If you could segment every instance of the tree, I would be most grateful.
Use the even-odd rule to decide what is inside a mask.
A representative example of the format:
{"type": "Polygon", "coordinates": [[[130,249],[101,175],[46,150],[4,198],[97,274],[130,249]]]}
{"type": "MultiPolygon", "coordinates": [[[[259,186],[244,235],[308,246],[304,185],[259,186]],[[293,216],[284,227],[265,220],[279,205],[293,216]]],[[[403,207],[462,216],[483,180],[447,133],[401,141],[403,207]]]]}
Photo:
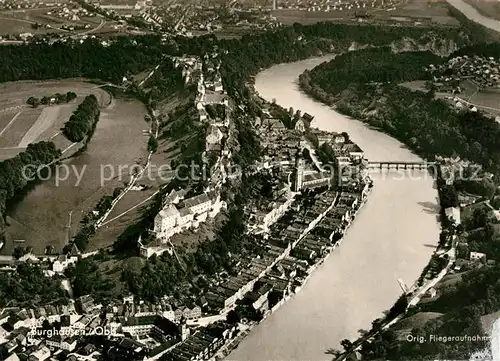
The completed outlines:
{"type": "Polygon", "coordinates": [[[29,97],[27,101],[27,104],[32,106],[34,108],[38,107],[39,103],[40,105],[40,100],[38,98],[31,96],[33,97],[29,97]]]}
{"type": "Polygon", "coordinates": [[[353,344],[350,340],[346,339],[344,339],[340,342],[345,351],[347,352],[351,350],[353,346],[353,344]]]}
{"type": "Polygon", "coordinates": [[[236,324],[240,322],[241,318],[238,312],[234,310],[230,310],[232,311],[229,311],[226,317],[226,321],[231,324],[236,324]]]}
{"type": "Polygon", "coordinates": [[[17,260],[21,258],[22,257],[27,254],[27,252],[25,248],[18,246],[17,245],[14,249],[12,254],[15,259],[17,260]]]}
{"type": "Polygon", "coordinates": [[[149,138],[148,142],[148,146],[147,147],[149,152],[155,153],[157,150],[158,146],[158,142],[156,138],[152,135],[149,138]]]}

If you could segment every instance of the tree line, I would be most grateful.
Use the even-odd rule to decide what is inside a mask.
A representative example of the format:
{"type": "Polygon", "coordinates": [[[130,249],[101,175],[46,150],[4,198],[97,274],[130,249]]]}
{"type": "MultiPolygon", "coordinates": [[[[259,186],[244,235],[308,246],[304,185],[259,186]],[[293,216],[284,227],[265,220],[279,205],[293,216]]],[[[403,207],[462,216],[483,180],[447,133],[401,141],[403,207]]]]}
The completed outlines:
{"type": "Polygon", "coordinates": [[[53,103],[58,104],[67,103],[73,100],[77,97],[76,93],[69,91],[63,94],[57,93],[52,96],[45,96],[40,99],[36,97],[32,96],[28,98],[26,103],[34,108],[38,107],[40,104],[44,105],[48,105],[53,103]]]}
{"type": "Polygon", "coordinates": [[[25,151],[10,159],[0,162],[0,217],[2,221],[5,219],[7,207],[11,201],[25,191],[27,187],[41,177],[45,176],[44,171],[42,166],[48,165],[52,163],[60,157],[61,153],[52,142],[43,141],[37,143],[29,144],[25,151]]]}
{"type": "Polygon", "coordinates": [[[63,128],[63,133],[71,142],[79,142],[91,135],[99,119],[100,113],[98,99],[92,94],[86,97],[73,113],[69,119],[65,124],[63,128]]]}
{"type": "Polygon", "coordinates": [[[175,36],[165,39],[158,35],[116,37],[104,42],[99,39],[87,39],[83,41],[67,39],[52,43],[41,41],[20,46],[16,45],[7,45],[0,47],[0,58],[4,59],[0,65],[0,82],[30,79],[34,80],[83,77],[116,82],[121,82],[123,77],[137,74],[160,63],[165,55],[181,56],[187,54],[202,56],[216,48],[223,56],[221,71],[225,87],[231,95],[237,94],[244,95],[246,91],[243,85],[261,69],[278,63],[295,61],[327,52],[344,52],[354,43],[383,46],[399,40],[414,39],[422,44],[433,43],[444,46],[452,39],[459,47],[473,44],[486,37],[480,30],[467,27],[459,29],[423,28],[410,26],[392,27],[364,24],[345,24],[319,23],[311,25],[296,24],[256,34],[248,34],[239,39],[218,39],[212,35],[191,38],[175,36]]]}

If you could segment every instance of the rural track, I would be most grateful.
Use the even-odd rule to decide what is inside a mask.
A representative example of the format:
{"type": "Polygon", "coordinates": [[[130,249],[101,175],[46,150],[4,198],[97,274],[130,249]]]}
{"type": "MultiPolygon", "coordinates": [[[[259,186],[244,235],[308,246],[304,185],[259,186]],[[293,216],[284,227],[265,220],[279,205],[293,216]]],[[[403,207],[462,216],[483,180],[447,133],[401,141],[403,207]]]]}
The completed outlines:
{"type": "Polygon", "coordinates": [[[10,121],[0,132],[0,137],[9,129],[19,116],[22,112],[21,111],[17,113],[10,121]]]}

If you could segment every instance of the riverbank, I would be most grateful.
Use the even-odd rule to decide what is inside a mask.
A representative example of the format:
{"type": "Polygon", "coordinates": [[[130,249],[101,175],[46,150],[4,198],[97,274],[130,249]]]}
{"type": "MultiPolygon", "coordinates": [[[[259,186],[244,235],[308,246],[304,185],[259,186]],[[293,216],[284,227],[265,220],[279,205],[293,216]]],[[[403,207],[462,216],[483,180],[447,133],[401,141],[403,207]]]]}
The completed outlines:
{"type": "MultiPolygon", "coordinates": [[[[351,216],[351,220],[347,223],[341,232],[342,236],[334,241],[332,241],[333,244],[329,247],[322,257],[318,258],[315,263],[310,266],[306,271],[306,275],[293,290],[270,309],[264,313],[262,320],[259,322],[253,322],[249,324],[245,324],[243,329],[240,331],[244,334],[232,340],[227,344],[214,356],[213,360],[215,360],[219,357],[227,357],[231,351],[237,348],[241,341],[258,325],[280,309],[288,302],[292,299],[306,286],[317,270],[324,262],[328,260],[334,251],[341,245],[345,235],[348,231],[357,215],[363,208],[367,201],[373,185],[371,182],[361,201],[351,216]]],[[[334,201],[330,207],[325,211],[324,215],[319,216],[318,219],[312,222],[310,227],[300,236],[298,242],[302,239],[316,227],[320,225],[323,220],[329,217],[329,212],[335,209],[335,206],[338,201],[338,193],[334,201]]],[[[232,360],[230,357],[226,360],[232,360]]]]}

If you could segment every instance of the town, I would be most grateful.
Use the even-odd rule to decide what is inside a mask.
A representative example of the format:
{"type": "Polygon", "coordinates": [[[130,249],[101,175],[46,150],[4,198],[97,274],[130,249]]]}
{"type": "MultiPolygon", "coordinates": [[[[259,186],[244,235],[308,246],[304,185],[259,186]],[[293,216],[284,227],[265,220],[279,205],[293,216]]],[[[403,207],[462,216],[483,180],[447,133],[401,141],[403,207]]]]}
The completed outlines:
{"type": "MultiPolygon", "coordinates": [[[[2,354],[10,361],[27,357],[34,360],[60,359],[81,360],[91,359],[104,354],[114,359],[185,360],[207,359],[227,354],[252,327],[277,309],[302,287],[316,268],[342,241],[344,234],[367,199],[372,185],[366,170],[366,160],[361,149],[350,140],[348,133],[329,133],[310,127],[314,117],[299,111],[287,110],[261,100],[262,116],[254,119],[253,126],[261,141],[263,152],[261,160],[252,167],[252,176],[264,178],[269,187],[263,202],[257,198],[248,212],[247,234],[255,244],[253,252],[240,257],[233,267],[235,274],[220,273],[204,279],[205,287],[197,293],[188,290],[180,296],[158,295],[158,302],[143,301],[132,295],[104,304],[90,294],[73,299],[69,287],[67,301],[36,308],[5,307],[1,314],[2,354]]],[[[218,70],[218,59],[215,53],[203,61],[205,71],[201,71],[201,58],[179,58],[174,61],[186,83],[195,84],[197,91],[195,101],[200,123],[206,124],[206,143],[202,158],[213,166],[210,178],[204,182],[203,192],[197,194],[176,188],[166,195],[148,238],[137,239],[137,252],[144,258],[175,256],[177,240],[183,233],[196,231],[204,224],[213,222],[227,207],[221,196],[228,181],[243,175],[230,173],[232,165],[232,137],[234,105],[224,92],[218,70]]],[[[47,277],[60,277],[80,260],[96,253],[82,254],[74,243],[68,253],[57,256],[36,256],[30,253],[8,262],[1,270],[9,273],[18,265],[26,262],[40,264],[47,277]]]]}

